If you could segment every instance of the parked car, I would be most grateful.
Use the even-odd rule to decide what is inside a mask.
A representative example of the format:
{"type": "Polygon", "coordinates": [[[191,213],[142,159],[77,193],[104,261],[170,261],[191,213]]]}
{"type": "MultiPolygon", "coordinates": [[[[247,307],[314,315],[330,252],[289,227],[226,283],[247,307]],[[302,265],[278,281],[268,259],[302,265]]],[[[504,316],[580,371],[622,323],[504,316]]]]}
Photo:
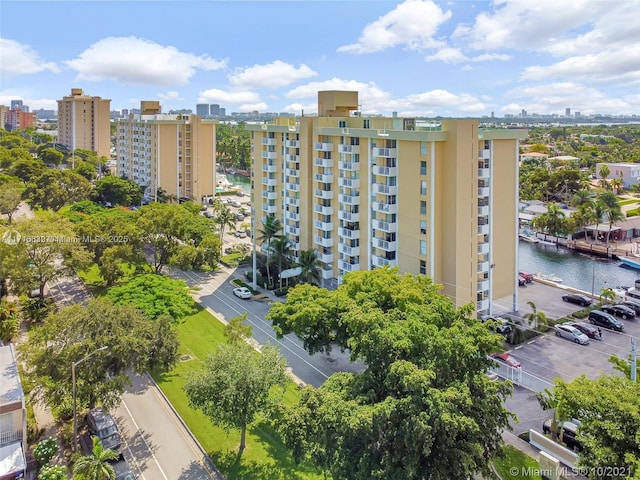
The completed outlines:
{"type": "Polygon", "coordinates": [[[530,283],[533,282],[533,274],[523,271],[519,271],[519,276],[523,278],[526,282],[526,283],[530,283]]]}
{"type": "Polygon", "coordinates": [[[100,441],[105,449],[112,449],[117,451],[121,448],[122,440],[118,427],[113,417],[101,407],[90,409],[86,416],[86,423],[90,434],[97,437],[100,441]]]}
{"type": "Polygon", "coordinates": [[[634,311],[636,315],[640,315],[640,303],[635,301],[630,300],[626,300],[622,302],[619,304],[626,306],[630,308],[634,311]]]}
{"type": "Polygon", "coordinates": [[[247,236],[246,231],[244,230],[238,230],[235,232],[235,236],[238,238],[246,238],[247,236]]]}
{"type": "Polygon", "coordinates": [[[614,304],[612,305],[606,304],[601,307],[602,311],[618,316],[624,319],[631,318],[635,317],[635,311],[628,307],[621,304],[614,304]]]}
{"type": "Polygon", "coordinates": [[[231,202],[231,206],[236,208],[240,208],[242,206],[240,202],[236,200],[232,200],[231,202]]]}
{"type": "MultiPolygon", "coordinates": [[[[576,423],[570,421],[566,421],[559,425],[558,426],[557,437],[553,440],[558,442],[558,437],[562,434],[562,443],[572,450],[582,451],[583,447],[582,443],[577,438],[577,431],[579,427],[576,423]]],[[[551,435],[551,430],[552,422],[550,418],[543,423],[543,433],[551,435]]]]}
{"type": "Polygon", "coordinates": [[[204,214],[203,215],[207,218],[212,218],[214,217],[213,213],[209,212],[210,211],[206,211],[202,213],[204,214]]]}
{"type": "Polygon", "coordinates": [[[115,474],[115,480],[135,480],[136,477],[128,463],[121,453],[118,458],[108,462],[113,466],[115,474]]]}
{"type": "Polygon", "coordinates": [[[587,345],[589,343],[589,339],[586,335],[576,328],[572,326],[565,324],[561,324],[554,327],[555,335],[572,341],[579,344],[583,345],[587,345]]]}
{"type": "Polygon", "coordinates": [[[489,356],[494,359],[511,367],[516,368],[520,368],[522,364],[513,357],[507,353],[496,353],[489,356]]]}
{"type": "Polygon", "coordinates": [[[588,306],[592,304],[592,300],[588,297],[584,295],[573,293],[569,293],[562,296],[563,301],[570,303],[576,304],[580,305],[584,307],[588,306]]]}
{"type": "Polygon", "coordinates": [[[592,324],[617,331],[624,331],[624,323],[616,318],[612,315],[603,311],[597,310],[592,310],[589,314],[589,320],[592,324]]]}
{"type": "Polygon", "coordinates": [[[242,299],[250,299],[253,295],[251,291],[246,287],[238,287],[233,290],[234,295],[242,299]]]}
{"type": "Polygon", "coordinates": [[[490,330],[500,334],[506,337],[512,332],[512,327],[509,320],[504,318],[487,316],[483,316],[481,319],[482,322],[490,321],[495,322],[495,326],[491,325],[490,330]]]}
{"type": "Polygon", "coordinates": [[[577,329],[591,339],[595,339],[600,340],[602,339],[600,334],[597,328],[588,323],[584,322],[566,322],[565,325],[568,325],[577,329]]]}
{"type": "Polygon", "coordinates": [[[244,221],[245,217],[243,214],[239,213],[237,214],[236,215],[236,221],[244,221]]]}

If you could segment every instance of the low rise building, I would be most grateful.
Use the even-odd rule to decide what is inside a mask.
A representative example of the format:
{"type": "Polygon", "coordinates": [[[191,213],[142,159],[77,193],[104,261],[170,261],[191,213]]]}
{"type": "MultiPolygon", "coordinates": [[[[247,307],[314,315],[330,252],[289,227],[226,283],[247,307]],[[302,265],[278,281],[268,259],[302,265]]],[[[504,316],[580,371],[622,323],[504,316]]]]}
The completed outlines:
{"type": "Polygon", "coordinates": [[[11,480],[25,477],[26,469],[26,462],[25,455],[27,438],[26,431],[26,410],[25,399],[19,375],[14,346],[10,344],[5,346],[0,346],[0,480],[11,480]]]}

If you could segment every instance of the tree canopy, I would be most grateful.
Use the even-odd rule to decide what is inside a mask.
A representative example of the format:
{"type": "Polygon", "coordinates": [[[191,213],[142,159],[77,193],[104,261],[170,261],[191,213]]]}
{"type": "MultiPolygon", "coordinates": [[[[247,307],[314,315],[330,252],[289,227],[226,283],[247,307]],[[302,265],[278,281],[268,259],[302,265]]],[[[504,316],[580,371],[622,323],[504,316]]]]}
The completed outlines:
{"type": "Polygon", "coordinates": [[[473,306],[456,309],[427,276],[399,275],[396,269],[383,268],[346,274],[343,283],[334,292],[304,284],[290,289],[286,303],[273,303],[268,316],[280,336],[293,331],[303,340],[305,348],[311,353],[330,350],[334,347],[349,349],[352,360],[363,361],[366,367],[361,374],[342,373],[334,375],[318,389],[306,387],[300,405],[286,410],[278,421],[280,431],[297,459],[309,458],[337,478],[364,479],[400,478],[407,479],[434,479],[467,478],[475,473],[488,471],[488,460],[501,449],[501,430],[508,427],[509,414],[501,404],[511,388],[507,383],[489,381],[486,372],[492,363],[486,356],[500,348],[499,336],[490,332],[487,326],[472,318],[473,306]]]}

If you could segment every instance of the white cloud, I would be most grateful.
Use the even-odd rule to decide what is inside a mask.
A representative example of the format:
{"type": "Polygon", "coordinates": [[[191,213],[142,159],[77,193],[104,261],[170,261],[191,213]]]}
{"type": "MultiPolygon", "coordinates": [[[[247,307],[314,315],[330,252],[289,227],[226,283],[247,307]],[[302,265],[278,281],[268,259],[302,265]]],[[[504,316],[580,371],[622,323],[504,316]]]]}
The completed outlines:
{"type": "Polygon", "coordinates": [[[124,84],[155,85],[160,86],[177,84],[182,85],[187,84],[190,78],[199,70],[209,71],[225,68],[227,62],[213,59],[207,55],[197,56],[193,54],[182,52],[172,46],[166,46],[144,39],[131,36],[129,37],[109,37],[100,40],[81,53],[78,58],[64,62],[71,68],[78,72],[78,80],[98,81],[111,79],[124,84]]]}
{"type": "Polygon", "coordinates": [[[20,43],[16,41],[4,38],[0,38],[0,77],[11,77],[19,75],[33,74],[42,72],[46,70],[56,73],[60,71],[59,67],[53,62],[47,62],[40,58],[39,54],[28,45],[20,43]]]}
{"type": "Polygon", "coordinates": [[[185,99],[176,91],[168,91],[165,93],[158,93],[157,96],[160,100],[171,101],[182,101],[185,99]]]}
{"type": "Polygon", "coordinates": [[[7,91],[0,91],[0,105],[10,105],[11,100],[22,100],[24,105],[28,105],[31,111],[40,109],[57,110],[57,102],[55,99],[37,98],[30,98],[30,97],[18,94],[13,94],[7,91]]]}
{"type": "Polygon", "coordinates": [[[440,109],[445,108],[457,110],[461,112],[470,114],[480,112],[486,110],[486,105],[478,98],[468,94],[455,94],[442,89],[435,89],[423,93],[408,95],[406,98],[407,103],[413,107],[414,110],[416,106],[427,108],[433,108],[440,109]]]}
{"type": "Polygon", "coordinates": [[[209,89],[204,91],[200,92],[198,99],[198,103],[217,103],[223,105],[227,104],[242,105],[249,105],[261,103],[260,97],[258,93],[247,91],[226,91],[218,89],[209,89]]]}
{"type": "Polygon", "coordinates": [[[317,114],[317,103],[312,102],[304,103],[297,102],[284,106],[282,110],[284,112],[293,113],[299,115],[303,112],[306,114],[317,114]]]}
{"type": "Polygon", "coordinates": [[[268,110],[268,106],[266,103],[262,102],[257,102],[259,103],[247,104],[243,104],[238,107],[237,106],[237,111],[240,112],[251,112],[255,111],[260,112],[265,112],[268,110]]]}
{"type": "Polygon", "coordinates": [[[232,85],[245,88],[276,88],[286,86],[301,80],[312,77],[317,76],[317,73],[303,63],[297,68],[290,64],[277,60],[271,63],[262,65],[256,65],[242,69],[237,69],[229,77],[229,83],[232,85]]]}
{"type": "Polygon", "coordinates": [[[339,47],[337,51],[360,54],[376,52],[399,46],[405,46],[409,48],[418,50],[431,47],[441,46],[442,42],[434,38],[440,26],[452,17],[451,11],[443,12],[440,7],[430,0],[406,0],[391,11],[365,26],[357,42],[339,47]]]}
{"type": "Polygon", "coordinates": [[[506,61],[512,59],[511,55],[505,54],[491,54],[485,53],[487,54],[482,54],[471,58],[472,61],[477,62],[491,61],[493,60],[506,61]]]}
{"type": "Polygon", "coordinates": [[[425,59],[427,61],[441,61],[445,63],[457,63],[469,60],[461,51],[460,49],[456,48],[447,47],[441,49],[434,54],[426,56],[425,59]]]}

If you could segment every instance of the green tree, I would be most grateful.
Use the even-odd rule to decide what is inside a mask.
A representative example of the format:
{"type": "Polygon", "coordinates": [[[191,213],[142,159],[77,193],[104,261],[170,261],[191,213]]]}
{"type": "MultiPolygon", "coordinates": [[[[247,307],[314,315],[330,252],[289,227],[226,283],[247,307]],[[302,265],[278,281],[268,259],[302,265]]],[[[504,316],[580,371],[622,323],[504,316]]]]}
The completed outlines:
{"type": "Polygon", "coordinates": [[[0,183],[0,214],[7,215],[9,224],[11,224],[13,215],[22,200],[22,187],[18,184],[14,182],[9,183],[0,183]]]}
{"type": "Polygon", "coordinates": [[[611,232],[615,224],[626,219],[625,215],[624,215],[619,207],[615,208],[607,208],[605,213],[605,217],[608,223],[609,223],[609,227],[607,233],[607,238],[606,242],[608,246],[610,240],[611,232]]]}
{"type": "Polygon", "coordinates": [[[192,408],[201,409],[212,421],[228,430],[240,429],[239,455],[241,455],[246,445],[246,429],[256,418],[258,414],[267,412],[272,403],[275,387],[280,386],[284,392],[288,378],[285,372],[286,363],[275,347],[268,345],[263,347],[261,353],[256,352],[244,342],[236,342],[229,344],[220,344],[214,354],[207,358],[204,369],[192,375],[188,380],[184,388],[192,408]]]}
{"type": "Polygon", "coordinates": [[[226,228],[234,229],[236,225],[236,219],[235,215],[231,210],[228,205],[224,204],[220,204],[219,208],[216,209],[217,213],[214,221],[218,226],[220,238],[220,244],[222,247],[224,234],[226,228]]]}
{"type": "Polygon", "coordinates": [[[536,305],[531,301],[527,302],[532,311],[523,317],[528,321],[530,328],[538,329],[540,325],[548,326],[549,320],[547,316],[542,312],[538,311],[536,305]]]}
{"type": "Polygon", "coordinates": [[[224,330],[224,334],[227,339],[228,343],[233,344],[246,341],[246,340],[251,338],[252,332],[252,327],[243,323],[247,321],[248,315],[247,312],[230,319],[224,330]]]}
{"type": "Polygon", "coordinates": [[[607,164],[602,164],[600,169],[598,173],[601,179],[599,183],[601,187],[605,189],[609,189],[610,185],[607,179],[608,178],[610,174],[610,170],[607,164]]]}
{"type": "Polygon", "coordinates": [[[65,156],[60,152],[52,148],[45,148],[38,155],[39,159],[47,165],[59,166],[65,156]]]}
{"type": "Polygon", "coordinates": [[[304,282],[312,284],[319,284],[320,280],[320,267],[316,252],[313,248],[312,250],[301,251],[298,263],[302,270],[299,278],[304,282]]]}
{"type": "Polygon", "coordinates": [[[107,293],[106,297],[112,300],[117,305],[131,305],[143,311],[148,318],[155,319],[162,315],[168,315],[174,319],[179,320],[189,315],[196,313],[196,303],[189,293],[189,286],[183,281],[156,274],[143,274],[135,277],[123,285],[111,288],[107,293]]]}
{"type": "Polygon", "coordinates": [[[73,466],[73,480],[115,480],[116,474],[113,465],[109,462],[115,460],[119,457],[118,452],[110,449],[105,449],[100,441],[96,436],[92,437],[92,451],[90,455],[80,457],[73,466]]]}
{"type": "Polygon", "coordinates": [[[262,223],[262,227],[259,231],[257,240],[262,244],[267,244],[264,248],[266,255],[266,264],[267,276],[269,285],[272,285],[269,266],[270,262],[271,248],[271,243],[274,238],[279,235],[279,234],[282,229],[282,224],[276,217],[269,215],[262,223]]]}
{"type": "Polygon", "coordinates": [[[96,198],[99,202],[108,203],[112,205],[121,205],[125,206],[134,205],[140,205],[142,198],[142,193],[137,183],[133,181],[109,175],[104,177],[96,182],[95,189],[95,194],[96,198]]]}
{"type": "Polygon", "coordinates": [[[82,176],[91,182],[97,178],[98,172],[96,166],[88,162],[80,162],[73,171],[82,176]]]}
{"type": "Polygon", "coordinates": [[[279,287],[282,288],[282,279],[280,276],[283,270],[283,264],[285,269],[289,266],[293,252],[292,245],[289,239],[283,235],[279,235],[274,238],[271,243],[271,250],[273,262],[277,263],[278,267],[279,287]]]}
{"type": "Polygon", "coordinates": [[[7,300],[1,297],[0,302],[0,342],[7,343],[11,341],[18,336],[20,327],[18,311],[18,307],[16,303],[7,300]]]}
{"type": "Polygon", "coordinates": [[[103,346],[109,347],[76,367],[77,400],[79,408],[101,404],[108,408],[118,404],[125,388],[131,381],[127,374],[130,369],[139,372],[154,368],[167,368],[175,363],[177,356],[177,334],[172,326],[173,320],[161,317],[153,322],[135,307],[113,304],[109,299],[91,299],[85,305],[75,304],[50,315],[45,322],[30,329],[29,340],[18,347],[29,369],[25,372],[27,377],[36,387],[31,391],[35,399],[42,400],[51,405],[72,405],[72,381],[70,373],[70,365],[103,346]],[[157,347],[166,347],[163,351],[157,347]]]}
{"type": "Polygon", "coordinates": [[[29,184],[25,194],[32,206],[58,211],[62,207],[77,202],[88,199],[92,190],[92,186],[87,179],[70,170],[47,170],[36,178],[29,184]]]}
{"type": "Polygon", "coordinates": [[[362,479],[385,478],[448,480],[452,478],[468,478],[479,472],[489,472],[489,461],[501,448],[501,430],[507,426],[510,416],[501,403],[512,387],[505,383],[489,381],[485,372],[492,366],[488,354],[501,348],[499,337],[476,320],[472,305],[457,309],[425,275],[398,274],[397,269],[382,268],[345,274],[342,285],[332,291],[301,283],[289,291],[286,303],[274,302],[268,315],[279,336],[295,331],[309,353],[328,351],[335,347],[349,349],[351,360],[364,362],[365,368],[361,374],[336,373],[319,388],[306,387],[300,404],[284,410],[276,424],[297,460],[308,458],[338,478],[362,479]]]}
{"type": "Polygon", "coordinates": [[[8,170],[9,174],[22,180],[25,185],[26,185],[33,181],[40,176],[44,174],[47,169],[46,165],[42,161],[33,159],[30,157],[27,159],[21,160],[14,162],[8,170]]]}
{"type": "Polygon", "coordinates": [[[556,245],[558,245],[559,237],[568,233],[570,225],[567,218],[560,207],[556,204],[549,204],[546,212],[533,219],[531,223],[534,228],[544,231],[545,235],[549,234],[556,237],[556,245]]]}
{"type": "Polygon", "coordinates": [[[37,479],[40,480],[67,480],[67,470],[66,466],[62,465],[45,465],[39,471],[37,479]]]}

